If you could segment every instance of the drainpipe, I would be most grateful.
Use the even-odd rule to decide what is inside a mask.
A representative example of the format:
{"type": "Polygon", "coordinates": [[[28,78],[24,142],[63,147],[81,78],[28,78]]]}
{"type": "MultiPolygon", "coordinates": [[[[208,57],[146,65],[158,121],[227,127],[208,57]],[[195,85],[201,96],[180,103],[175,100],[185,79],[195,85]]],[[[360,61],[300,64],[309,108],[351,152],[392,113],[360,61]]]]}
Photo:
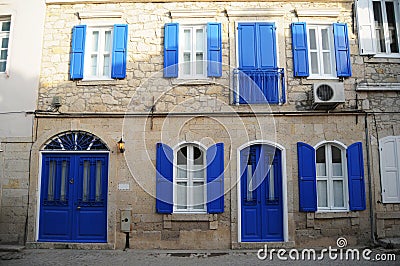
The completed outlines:
{"type": "Polygon", "coordinates": [[[370,150],[369,139],[368,121],[367,120],[368,113],[365,113],[365,130],[366,144],[367,164],[367,173],[369,185],[369,200],[370,222],[371,240],[374,245],[377,244],[375,237],[375,227],[373,201],[373,190],[371,174],[371,170],[370,161],[371,163],[369,151],[370,150]]]}

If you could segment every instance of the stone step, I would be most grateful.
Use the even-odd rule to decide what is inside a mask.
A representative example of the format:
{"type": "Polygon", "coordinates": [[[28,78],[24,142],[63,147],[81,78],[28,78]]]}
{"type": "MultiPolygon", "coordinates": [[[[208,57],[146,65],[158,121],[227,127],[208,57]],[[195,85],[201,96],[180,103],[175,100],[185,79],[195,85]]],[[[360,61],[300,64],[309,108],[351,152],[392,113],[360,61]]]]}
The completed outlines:
{"type": "Polygon", "coordinates": [[[379,239],[378,241],[381,246],[388,249],[400,249],[400,238],[382,238],[384,239],[379,239]]]}
{"type": "Polygon", "coordinates": [[[18,252],[22,251],[25,247],[26,246],[14,245],[0,245],[0,252],[18,252]]]}

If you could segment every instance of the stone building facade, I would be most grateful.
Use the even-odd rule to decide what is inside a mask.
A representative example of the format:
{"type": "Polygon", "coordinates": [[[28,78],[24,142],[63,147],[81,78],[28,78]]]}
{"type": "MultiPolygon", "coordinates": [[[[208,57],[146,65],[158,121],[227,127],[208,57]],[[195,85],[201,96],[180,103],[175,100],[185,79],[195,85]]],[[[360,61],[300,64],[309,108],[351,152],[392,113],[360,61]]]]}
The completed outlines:
{"type": "Polygon", "coordinates": [[[27,240],[31,246],[54,246],[58,243],[99,248],[124,248],[127,236],[131,248],[221,249],[236,248],[259,248],[262,243],[283,247],[334,246],[338,237],[345,237],[350,245],[366,244],[381,237],[397,237],[399,204],[381,202],[380,140],[384,137],[400,135],[398,108],[399,58],[359,53],[359,29],[353,1],[295,1],[197,2],[165,1],[157,2],[123,1],[47,0],[42,63],[35,130],[36,136],[31,155],[27,240]],[[318,102],[313,95],[319,84],[328,84],[341,98],[329,104],[318,102]],[[117,143],[120,139],[125,141],[125,153],[118,150],[117,143]],[[267,90],[246,92],[255,86],[267,90]]]}

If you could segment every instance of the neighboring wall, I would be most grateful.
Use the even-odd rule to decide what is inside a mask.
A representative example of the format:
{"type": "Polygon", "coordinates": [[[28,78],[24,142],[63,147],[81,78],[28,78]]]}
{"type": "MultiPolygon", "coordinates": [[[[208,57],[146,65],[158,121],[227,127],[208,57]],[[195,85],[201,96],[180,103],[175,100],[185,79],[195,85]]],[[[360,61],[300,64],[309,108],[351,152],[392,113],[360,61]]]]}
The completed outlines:
{"type": "Polygon", "coordinates": [[[0,18],[11,17],[11,26],[10,30],[7,69],[6,73],[0,73],[0,244],[7,243],[14,243],[23,244],[24,240],[28,198],[30,149],[33,141],[32,134],[34,119],[33,112],[36,108],[39,79],[45,10],[44,0],[0,0],[0,18]]]}

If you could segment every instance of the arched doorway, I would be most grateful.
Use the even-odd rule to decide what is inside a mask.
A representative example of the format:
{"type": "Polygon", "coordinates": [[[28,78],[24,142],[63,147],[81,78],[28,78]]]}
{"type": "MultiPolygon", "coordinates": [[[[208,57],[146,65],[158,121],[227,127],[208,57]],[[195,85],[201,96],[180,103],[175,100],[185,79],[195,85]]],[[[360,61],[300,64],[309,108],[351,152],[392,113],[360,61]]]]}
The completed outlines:
{"type": "Polygon", "coordinates": [[[108,180],[108,148],[105,143],[91,133],[80,131],[68,131],[60,134],[52,138],[44,147],[42,154],[40,197],[39,230],[38,241],[63,242],[107,242],[107,202],[108,180]]]}
{"type": "Polygon", "coordinates": [[[285,234],[284,200],[286,200],[284,195],[283,184],[282,150],[271,145],[260,143],[254,143],[240,150],[240,177],[239,202],[240,208],[239,212],[240,220],[240,242],[280,242],[285,240],[285,234]]]}

